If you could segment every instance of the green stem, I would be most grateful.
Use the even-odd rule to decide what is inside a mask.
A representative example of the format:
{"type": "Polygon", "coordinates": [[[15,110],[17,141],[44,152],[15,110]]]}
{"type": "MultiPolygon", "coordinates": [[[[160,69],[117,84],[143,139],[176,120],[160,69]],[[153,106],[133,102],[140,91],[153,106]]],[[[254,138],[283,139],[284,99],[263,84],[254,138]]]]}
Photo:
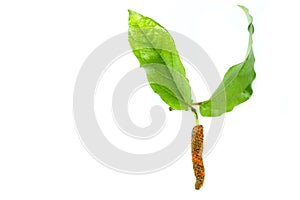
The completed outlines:
{"type": "Polygon", "coordinates": [[[194,107],[190,106],[188,107],[190,107],[192,112],[193,112],[196,123],[196,125],[197,125],[201,124],[199,123],[199,119],[198,116],[197,111],[194,107]]]}
{"type": "MultiPolygon", "coordinates": [[[[195,121],[196,121],[196,125],[200,125],[197,111],[192,105],[194,105],[194,104],[191,105],[187,105],[189,106],[191,110],[194,115],[195,121]]],[[[169,106],[169,111],[173,111],[174,109],[170,107],[169,106]]],[[[201,102],[197,104],[195,104],[196,105],[200,105],[201,103],[201,102]]]]}
{"type": "Polygon", "coordinates": [[[192,103],[192,105],[200,106],[202,102],[194,102],[196,103],[192,103]]]}

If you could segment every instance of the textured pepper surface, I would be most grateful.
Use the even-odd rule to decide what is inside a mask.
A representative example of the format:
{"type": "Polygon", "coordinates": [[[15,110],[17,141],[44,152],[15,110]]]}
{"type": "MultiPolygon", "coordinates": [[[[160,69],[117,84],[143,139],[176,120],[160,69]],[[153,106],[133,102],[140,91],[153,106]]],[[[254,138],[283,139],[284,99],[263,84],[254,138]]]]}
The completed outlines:
{"type": "Polygon", "coordinates": [[[203,132],[203,127],[202,125],[198,125],[194,127],[192,131],[192,142],[191,140],[192,146],[192,160],[193,164],[194,174],[196,178],[195,189],[199,190],[202,186],[204,182],[205,172],[202,156],[203,148],[203,137],[204,139],[203,132]]]}

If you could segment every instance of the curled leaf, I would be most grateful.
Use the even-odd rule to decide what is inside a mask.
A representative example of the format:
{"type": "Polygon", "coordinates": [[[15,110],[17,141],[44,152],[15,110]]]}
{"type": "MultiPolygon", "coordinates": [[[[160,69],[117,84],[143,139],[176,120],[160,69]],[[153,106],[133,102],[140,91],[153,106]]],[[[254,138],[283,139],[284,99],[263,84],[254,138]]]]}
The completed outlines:
{"type": "Polygon", "coordinates": [[[255,60],[253,52],[252,45],[253,41],[252,36],[254,32],[253,20],[247,8],[243,6],[238,6],[242,8],[246,15],[248,20],[248,27],[249,37],[248,48],[245,60],[238,64],[231,67],[226,73],[221,83],[215,91],[209,100],[202,102],[200,106],[200,112],[202,116],[219,116],[226,112],[232,111],[234,107],[248,100],[252,95],[253,91],[251,85],[255,78],[256,74],[254,68],[254,64],[255,60]]]}

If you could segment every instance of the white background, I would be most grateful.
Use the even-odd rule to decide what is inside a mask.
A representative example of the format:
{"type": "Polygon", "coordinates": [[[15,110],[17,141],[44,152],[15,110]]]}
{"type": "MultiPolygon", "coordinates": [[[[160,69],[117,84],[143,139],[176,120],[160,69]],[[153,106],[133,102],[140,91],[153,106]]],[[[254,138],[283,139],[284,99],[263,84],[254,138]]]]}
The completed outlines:
{"type": "MultiPolygon", "coordinates": [[[[299,114],[299,61],[299,15],[297,1],[229,1],[155,0],[132,1],[126,0],[96,1],[12,1],[0,2],[0,173],[0,199],[118,199],[175,199],[299,199],[300,164],[299,159],[300,147],[299,114]],[[246,18],[236,4],[242,4],[248,7],[254,18],[255,33],[254,38],[257,78],[253,84],[254,92],[252,99],[228,114],[221,138],[213,152],[205,160],[206,178],[204,187],[199,191],[193,190],[194,182],[190,154],[186,153],[180,160],[173,165],[156,173],[145,175],[131,175],[119,173],[104,167],[90,156],[82,145],[77,135],[72,113],[72,95],[76,78],[82,64],[88,55],[100,44],[111,37],[127,30],[127,8],[132,9],[155,19],[167,28],[184,34],[191,38],[204,48],[217,66],[220,74],[224,74],[228,67],[242,60],[246,51],[247,41],[246,18]]],[[[201,92],[196,94],[204,101],[208,94],[201,96],[201,92]]]]}

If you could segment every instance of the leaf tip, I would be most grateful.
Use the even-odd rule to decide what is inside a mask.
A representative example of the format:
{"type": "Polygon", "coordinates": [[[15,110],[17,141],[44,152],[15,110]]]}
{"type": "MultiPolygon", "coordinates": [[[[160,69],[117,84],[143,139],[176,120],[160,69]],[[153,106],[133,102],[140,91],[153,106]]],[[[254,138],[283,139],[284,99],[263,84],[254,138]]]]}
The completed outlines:
{"type": "Polygon", "coordinates": [[[129,17],[129,21],[131,25],[133,25],[137,23],[140,19],[142,17],[144,17],[142,15],[130,9],[128,9],[129,17]]]}
{"type": "Polygon", "coordinates": [[[141,14],[139,14],[139,13],[134,11],[130,9],[128,9],[129,16],[132,17],[137,16],[141,16],[141,14]]]}
{"type": "Polygon", "coordinates": [[[129,16],[130,15],[134,12],[134,11],[130,9],[128,9],[129,16]]]}
{"type": "Polygon", "coordinates": [[[246,7],[242,5],[236,5],[239,7],[243,9],[247,8],[246,7]]]}
{"type": "Polygon", "coordinates": [[[248,8],[242,5],[238,5],[238,7],[240,7],[245,13],[247,17],[249,24],[251,24],[253,20],[252,16],[250,15],[249,10],[248,8]]]}
{"type": "Polygon", "coordinates": [[[243,12],[249,12],[248,8],[243,5],[236,5],[239,7],[245,11],[243,12]]]}
{"type": "Polygon", "coordinates": [[[133,16],[136,12],[130,9],[128,9],[129,20],[132,16],[133,16]]]}

